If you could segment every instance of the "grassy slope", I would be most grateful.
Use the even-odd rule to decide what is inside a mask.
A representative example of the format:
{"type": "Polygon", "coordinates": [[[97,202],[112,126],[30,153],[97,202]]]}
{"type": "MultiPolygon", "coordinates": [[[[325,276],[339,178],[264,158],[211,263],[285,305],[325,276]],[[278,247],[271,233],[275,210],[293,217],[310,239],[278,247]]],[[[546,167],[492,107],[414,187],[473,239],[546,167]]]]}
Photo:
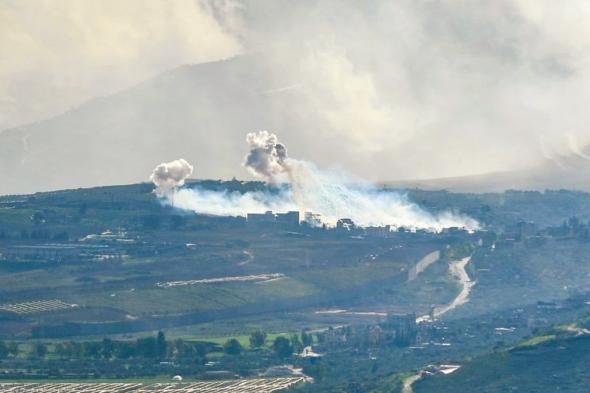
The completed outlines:
{"type": "Polygon", "coordinates": [[[539,339],[527,341],[522,345],[510,350],[502,351],[476,358],[451,375],[428,377],[414,383],[414,393],[445,392],[462,392],[468,385],[473,392],[497,393],[510,391],[543,393],[548,392],[588,392],[590,385],[590,372],[587,365],[590,360],[590,337],[586,336],[550,339],[552,338],[544,336],[539,339]]]}
{"type": "Polygon", "coordinates": [[[540,246],[530,247],[520,244],[511,249],[497,249],[493,251],[483,248],[477,251],[468,267],[469,273],[477,281],[468,304],[457,310],[456,314],[463,316],[486,313],[513,307],[534,304],[538,301],[553,301],[563,299],[590,290],[590,243],[573,240],[554,240],[540,246]]]}

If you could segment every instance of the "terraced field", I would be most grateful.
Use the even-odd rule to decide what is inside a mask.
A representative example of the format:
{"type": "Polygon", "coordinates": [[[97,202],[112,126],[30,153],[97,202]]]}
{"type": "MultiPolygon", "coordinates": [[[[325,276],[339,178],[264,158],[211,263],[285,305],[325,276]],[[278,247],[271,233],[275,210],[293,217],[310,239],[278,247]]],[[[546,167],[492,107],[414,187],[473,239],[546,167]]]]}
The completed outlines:
{"type": "Polygon", "coordinates": [[[306,381],[305,377],[287,377],[283,378],[274,378],[216,381],[184,383],[159,383],[147,385],[140,383],[26,383],[0,384],[0,392],[22,393],[139,393],[175,392],[180,393],[264,393],[277,392],[306,381]]]}
{"type": "Polygon", "coordinates": [[[11,312],[18,314],[31,314],[55,311],[60,310],[65,310],[77,307],[77,305],[73,304],[69,304],[57,299],[50,300],[44,300],[11,304],[4,304],[0,305],[0,311],[4,311],[11,312]]]}
{"type": "Polygon", "coordinates": [[[95,393],[112,393],[135,392],[142,388],[142,384],[134,383],[16,383],[12,384],[0,384],[0,392],[21,393],[27,392],[28,393],[76,393],[80,392],[95,393]]]}

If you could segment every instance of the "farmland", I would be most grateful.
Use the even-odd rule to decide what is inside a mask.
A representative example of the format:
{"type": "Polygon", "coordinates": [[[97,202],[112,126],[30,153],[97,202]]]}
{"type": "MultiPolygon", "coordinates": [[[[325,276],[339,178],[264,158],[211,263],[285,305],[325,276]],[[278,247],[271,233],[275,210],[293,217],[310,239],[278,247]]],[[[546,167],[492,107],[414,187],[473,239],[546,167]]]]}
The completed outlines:
{"type": "Polygon", "coordinates": [[[293,377],[291,378],[274,378],[220,381],[181,383],[156,383],[152,384],[140,383],[16,383],[0,384],[0,392],[15,393],[130,393],[157,393],[162,392],[195,393],[264,393],[279,392],[297,384],[306,382],[304,377],[293,377]]]}
{"type": "Polygon", "coordinates": [[[56,299],[52,300],[44,300],[12,304],[4,304],[0,305],[0,310],[8,312],[11,312],[22,315],[25,314],[31,314],[55,311],[60,310],[65,310],[78,306],[74,304],[68,304],[56,299]]]}
{"type": "MultiPolygon", "coordinates": [[[[514,193],[476,195],[413,191],[407,192],[434,213],[450,209],[477,218],[485,229],[473,234],[454,228],[441,232],[319,228],[297,223],[252,224],[244,218],[199,215],[160,204],[147,184],[43,193],[27,196],[0,197],[0,378],[40,389],[56,388],[55,383],[103,384],[96,389],[116,388],[112,383],[138,383],[137,391],[218,388],[226,392],[236,383],[255,384],[262,377],[303,378],[299,373],[314,378],[314,383],[292,386],[297,391],[377,391],[391,380],[393,389],[409,374],[429,364],[464,364],[463,359],[509,344],[545,336],[537,334],[557,323],[566,323],[587,311],[589,232],[588,225],[563,215],[574,213],[589,217],[587,194],[548,191],[546,195],[514,193]],[[563,198],[572,209],[556,214],[550,206],[563,198]],[[545,210],[541,225],[522,221],[538,215],[545,210]],[[182,385],[167,383],[174,374],[186,378],[182,385]],[[446,305],[458,305],[440,315],[446,305]]],[[[266,185],[236,182],[200,182],[204,186],[242,190],[266,185]]]]}
{"type": "MultiPolygon", "coordinates": [[[[225,319],[234,318],[250,318],[279,311],[299,311],[335,305],[378,308],[381,313],[391,309],[425,312],[431,301],[417,297],[413,305],[404,305],[408,288],[417,284],[405,284],[408,272],[416,262],[426,255],[463,239],[456,235],[440,236],[424,233],[361,237],[308,227],[249,225],[243,218],[201,216],[160,205],[149,185],[130,186],[53,192],[30,196],[1,198],[0,231],[0,297],[6,305],[23,304],[3,308],[4,314],[16,314],[9,325],[0,325],[0,335],[39,338],[57,336],[118,334],[215,322],[222,330],[225,319]],[[43,313],[27,314],[16,310],[41,310],[42,301],[60,299],[52,309],[47,302],[43,313]]],[[[325,315],[314,321],[312,311],[305,314],[311,327],[332,323],[325,315]]],[[[442,281],[433,283],[444,296],[451,297],[454,289],[442,281]]],[[[296,322],[284,328],[299,331],[301,324],[296,322]]],[[[231,186],[234,187],[262,187],[258,183],[231,186]]],[[[425,286],[424,293],[436,289],[425,286]]]]}

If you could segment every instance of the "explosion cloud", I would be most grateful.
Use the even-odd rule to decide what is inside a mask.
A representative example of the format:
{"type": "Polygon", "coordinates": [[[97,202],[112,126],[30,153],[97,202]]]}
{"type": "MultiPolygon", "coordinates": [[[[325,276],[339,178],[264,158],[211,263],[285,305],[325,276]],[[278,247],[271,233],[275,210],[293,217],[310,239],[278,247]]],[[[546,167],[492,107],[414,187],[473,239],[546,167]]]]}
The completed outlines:
{"type": "Polygon", "coordinates": [[[154,169],[149,179],[156,185],[156,193],[161,196],[167,195],[173,190],[185,184],[185,180],[193,173],[193,166],[191,165],[185,160],[183,158],[166,163],[161,163],[154,169]]]}
{"type": "Polygon", "coordinates": [[[267,181],[276,182],[281,173],[288,171],[288,167],[286,162],[287,158],[287,151],[284,145],[279,143],[276,135],[267,131],[260,131],[256,133],[248,133],[246,139],[249,146],[250,150],[245,160],[244,165],[253,175],[266,179],[267,181]]]}
{"type": "Polygon", "coordinates": [[[286,147],[279,142],[276,135],[265,131],[248,134],[246,140],[250,148],[245,160],[244,165],[250,172],[274,185],[273,190],[250,192],[234,192],[205,190],[198,187],[190,189],[184,188],[175,193],[174,206],[189,210],[204,214],[236,216],[244,216],[248,213],[261,213],[266,211],[283,212],[295,210],[320,214],[324,223],[332,227],[341,218],[350,218],[359,226],[379,226],[390,225],[395,228],[422,229],[438,231],[451,227],[457,227],[474,230],[479,228],[477,221],[465,216],[451,212],[431,213],[408,200],[404,194],[386,189],[380,189],[373,185],[349,179],[346,175],[318,169],[314,164],[288,157],[286,147]]]}

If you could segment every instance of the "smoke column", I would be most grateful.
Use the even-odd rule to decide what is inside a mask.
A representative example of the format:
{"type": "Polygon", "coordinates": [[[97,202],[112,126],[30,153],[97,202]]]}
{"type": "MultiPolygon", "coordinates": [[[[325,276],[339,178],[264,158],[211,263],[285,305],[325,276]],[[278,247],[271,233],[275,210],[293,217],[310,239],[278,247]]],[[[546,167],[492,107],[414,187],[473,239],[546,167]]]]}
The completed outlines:
{"type": "Polygon", "coordinates": [[[429,213],[410,201],[405,195],[390,190],[380,189],[371,184],[350,180],[346,175],[319,169],[312,163],[288,157],[286,147],[279,142],[276,135],[265,131],[249,133],[245,139],[251,149],[245,157],[244,165],[252,174],[278,187],[277,191],[234,193],[207,190],[199,188],[181,189],[175,195],[175,206],[204,214],[244,216],[248,213],[258,213],[267,211],[282,212],[293,210],[317,213],[321,215],[323,223],[333,226],[341,218],[351,218],[358,226],[377,226],[390,225],[395,228],[422,229],[437,231],[451,227],[458,227],[474,230],[479,228],[477,221],[465,216],[449,212],[438,214],[429,213]]]}
{"type": "Polygon", "coordinates": [[[185,184],[185,180],[193,173],[193,166],[191,165],[185,160],[183,158],[166,163],[161,163],[154,169],[150,177],[150,179],[156,187],[155,191],[157,195],[162,196],[168,195],[177,188],[182,186],[185,184]]]}
{"type": "Polygon", "coordinates": [[[250,150],[245,159],[244,165],[253,175],[263,178],[268,181],[273,183],[277,181],[281,173],[289,172],[289,168],[287,164],[287,152],[286,148],[283,144],[279,143],[276,135],[267,131],[260,131],[256,133],[248,133],[246,139],[249,146],[250,150]]]}

